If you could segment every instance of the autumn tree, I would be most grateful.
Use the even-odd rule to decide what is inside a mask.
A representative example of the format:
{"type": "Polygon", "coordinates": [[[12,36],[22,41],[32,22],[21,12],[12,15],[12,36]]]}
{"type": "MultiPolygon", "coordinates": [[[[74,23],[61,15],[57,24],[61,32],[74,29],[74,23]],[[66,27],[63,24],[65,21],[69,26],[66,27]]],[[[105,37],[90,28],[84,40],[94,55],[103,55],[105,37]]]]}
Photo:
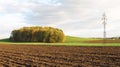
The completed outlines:
{"type": "Polygon", "coordinates": [[[16,42],[42,42],[53,43],[60,42],[64,42],[65,37],[63,31],[61,29],[50,27],[41,27],[37,26],[35,27],[24,27],[20,29],[16,30],[13,30],[11,33],[10,40],[16,42]]]}

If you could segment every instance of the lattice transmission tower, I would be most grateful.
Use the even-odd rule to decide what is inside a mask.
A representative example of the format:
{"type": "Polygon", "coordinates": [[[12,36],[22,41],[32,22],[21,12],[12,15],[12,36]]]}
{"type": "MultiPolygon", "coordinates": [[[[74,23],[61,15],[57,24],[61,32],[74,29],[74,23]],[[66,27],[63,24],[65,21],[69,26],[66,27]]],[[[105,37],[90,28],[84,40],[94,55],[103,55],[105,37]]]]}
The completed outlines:
{"type": "Polygon", "coordinates": [[[103,43],[106,43],[106,27],[107,21],[107,17],[105,13],[103,13],[103,17],[102,17],[104,30],[103,33],[103,40],[104,38],[103,43]]]}

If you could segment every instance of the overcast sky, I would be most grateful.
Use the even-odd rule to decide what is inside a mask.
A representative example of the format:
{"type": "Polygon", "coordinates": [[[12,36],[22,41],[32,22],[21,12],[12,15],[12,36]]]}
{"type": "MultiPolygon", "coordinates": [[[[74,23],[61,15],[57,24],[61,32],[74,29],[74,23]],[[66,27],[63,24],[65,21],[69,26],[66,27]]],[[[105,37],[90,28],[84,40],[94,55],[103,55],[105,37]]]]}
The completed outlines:
{"type": "Polygon", "coordinates": [[[103,26],[101,18],[102,18],[102,14],[105,12],[107,16],[108,21],[107,22],[107,37],[118,36],[120,36],[120,0],[0,0],[0,39],[9,37],[12,30],[22,28],[20,27],[29,26],[37,26],[35,25],[44,26],[49,26],[56,27],[62,29],[65,33],[67,35],[82,37],[102,37],[103,35],[103,26]]]}

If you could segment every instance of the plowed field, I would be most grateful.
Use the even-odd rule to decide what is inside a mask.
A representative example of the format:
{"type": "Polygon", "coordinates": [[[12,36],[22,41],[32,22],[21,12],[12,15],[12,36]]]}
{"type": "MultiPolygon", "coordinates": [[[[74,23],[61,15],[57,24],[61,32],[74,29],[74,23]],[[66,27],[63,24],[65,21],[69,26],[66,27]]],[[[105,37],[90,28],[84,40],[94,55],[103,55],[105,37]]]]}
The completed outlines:
{"type": "Polygon", "coordinates": [[[120,67],[120,47],[81,47],[65,46],[32,46],[14,45],[2,45],[1,43],[0,48],[0,67],[120,67]]]}

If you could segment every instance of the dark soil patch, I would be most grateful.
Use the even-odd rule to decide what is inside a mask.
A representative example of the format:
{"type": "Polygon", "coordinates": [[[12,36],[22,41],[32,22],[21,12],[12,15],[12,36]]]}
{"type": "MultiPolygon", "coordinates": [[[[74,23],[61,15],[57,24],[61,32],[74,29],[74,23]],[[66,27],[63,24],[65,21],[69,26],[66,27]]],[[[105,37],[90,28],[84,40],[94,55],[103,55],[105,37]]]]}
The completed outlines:
{"type": "Polygon", "coordinates": [[[120,47],[79,47],[63,46],[30,46],[14,45],[2,45],[1,43],[0,48],[0,67],[120,67],[120,47]]]}

